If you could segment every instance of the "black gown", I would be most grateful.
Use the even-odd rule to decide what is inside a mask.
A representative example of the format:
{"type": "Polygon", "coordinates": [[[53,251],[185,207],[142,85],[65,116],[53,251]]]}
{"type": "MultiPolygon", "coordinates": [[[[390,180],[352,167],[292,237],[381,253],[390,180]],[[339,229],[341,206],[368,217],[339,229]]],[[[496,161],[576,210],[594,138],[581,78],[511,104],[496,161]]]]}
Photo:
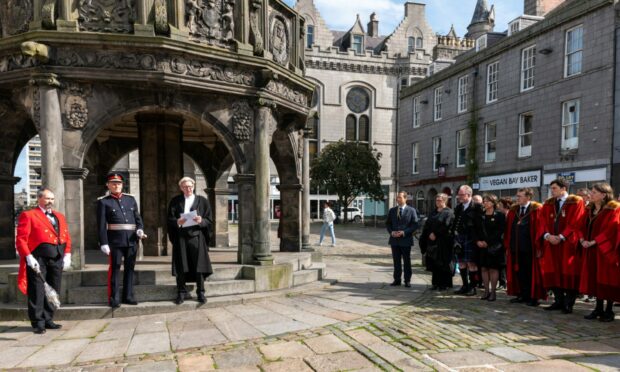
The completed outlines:
{"type": "Polygon", "coordinates": [[[452,286],[454,251],[453,253],[454,240],[449,230],[454,218],[454,213],[450,208],[445,208],[439,212],[435,210],[431,213],[424,225],[422,233],[419,240],[420,244],[421,252],[426,255],[426,266],[427,270],[432,272],[432,286],[440,288],[451,288],[452,286]],[[430,233],[434,233],[436,240],[432,242],[429,238],[430,233]]]}
{"type": "Polygon", "coordinates": [[[503,236],[505,225],[505,215],[499,211],[495,211],[492,215],[484,215],[484,224],[485,238],[484,240],[487,244],[487,248],[478,248],[479,254],[479,263],[481,267],[498,270],[505,266],[505,250],[503,247],[503,236]],[[492,252],[493,248],[491,247],[497,247],[498,244],[502,245],[501,249],[496,249],[495,253],[492,252]]]}

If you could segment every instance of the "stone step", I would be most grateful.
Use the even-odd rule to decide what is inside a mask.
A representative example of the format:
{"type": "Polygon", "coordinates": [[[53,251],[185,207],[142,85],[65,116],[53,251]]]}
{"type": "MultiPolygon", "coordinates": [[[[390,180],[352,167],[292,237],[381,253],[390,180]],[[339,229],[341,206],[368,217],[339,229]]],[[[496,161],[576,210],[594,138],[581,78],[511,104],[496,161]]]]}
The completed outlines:
{"type": "MultiPolygon", "coordinates": [[[[164,270],[136,270],[134,273],[134,285],[174,284],[176,283],[176,278],[171,273],[169,268],[164,270]]],[[[206,280],[210,281],[224,281],[229,280],[242,279],[242,268],[239,264],[232,266],[215,266],[213,274],[206,280]]],[[[95,270],[91,271],[82,271],[81,282],[82,286],[97,286],[106,285],[108,272],[105,270],[95,270]]]]}
{"type": "Polygon", "coordinates": [[[293,271],[297,271],[302,270],[306,267],[312,266],[312,255],[308,253],[309,254],[302,254],[291,257],[284,256],[276,257],[274,260],[274,265],[279,264],[290,263],[293,267],[293,271]]]}
{"type": "Polygon", "coordinates": [[[310,269],[308,270],[302,270],[293,272],[293,286],[297,286],[309,283],[314,282],[320,279],[320,269],[310,269]]]}
{"type": "Polygon", "coordinates": [[[9,298],[9,285],[7,284],[0,284],[0,302],[7,302],[9,298]]]}
{"type": "MultiPolygon", "coordinates": [[[[205,289],[207,297],[217,296],[241,294],[254,292],[254,281],[250,280],[231,280],[227,281],[209,281],[205,282],[205,289]]],[[[171,301],[175,299],[177,294],[176,284],[159,284],[157,285],[138,285],[134,286],[134,293],[137,301],[143,302],[156,301],[171,301]]],[[[68,290],[68,294],[66,302],[68,304],[82,305],[89,304],[99,304],[107,302],[107,286],[84,286],[68,290]]],[[[187,288],[188,292],[193,292],[196,284],[188,283],[187,288]]]]}

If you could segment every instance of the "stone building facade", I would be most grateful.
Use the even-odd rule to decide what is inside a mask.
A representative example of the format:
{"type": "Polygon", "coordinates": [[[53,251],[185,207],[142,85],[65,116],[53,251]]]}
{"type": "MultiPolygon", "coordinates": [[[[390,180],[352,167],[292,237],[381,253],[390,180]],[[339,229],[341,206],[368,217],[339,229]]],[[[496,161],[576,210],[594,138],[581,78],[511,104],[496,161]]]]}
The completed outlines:
{"type": "Polygon", "coordinates": [[[441,191],[454,195],[458,186],[465,183],[472,183],[477,192],[491,192],[503,196],[513,196],[517,188],[525,186],[535,187],[538,199],[545,199],[548,194],[547,186],[550,181],[560,175],[572,181],[571,192],[580,187],[586,187],[597,181],[611,180],[618,187],[617,172],[613,172],[614,162],[618,162],[618,116],[614,111],[617,106],[615,91],[617,34],[618,28],[618,1],[526,1],[524,7],[526,14],[512,22],[509,34],[486,33],[478,37],[475,48],[459,56],[455,64],[403,90],[399,107],[399,180],[403,188],[411,192],[422,210],[428,210],[434,206],[434,196],[441,191]]]}
{"type": "MultiPolygon", "coordinates": [[[[269,163],[271,158],[281,179],[282,211],[287,220],[282,229],[281,251],[301,251],[302,235],[308,235],[306,203],[308,186],[307,146],[303,134],[314,85],[304,78],[303,17],[279,0],[223,1],[160,0],[109,1],[105,0],[5,0],[0,6],[0,116],[3,121],[3,135],[0,141],[0,206],[5,210],[13,210],[14,166],[19,152],[37,133],[41,140],[41,182],[55,192],[57,209],[66,214],[73,242],[73,268],[83,268],[85,249],[97,249],[93,204],[104,188],[106,173],[122,158],[138,148],[140,167],[138,178],[141,210],[149,239],[145,240],[144,255],[169,255],[166,233],[166,204],[178,190],[177,182],[184,173],[183,156],[188,156],[202,169],[214,211],[215,240],[228,239],[227,223],[228,173],[234,164],[238,172],[235,178],[240,200],[238,262],[244,264],[273,264],[269,238],[269,163]]],[[[0,258],[14,258],[14,222],[11,215],[0,216],[0,258]]]]}

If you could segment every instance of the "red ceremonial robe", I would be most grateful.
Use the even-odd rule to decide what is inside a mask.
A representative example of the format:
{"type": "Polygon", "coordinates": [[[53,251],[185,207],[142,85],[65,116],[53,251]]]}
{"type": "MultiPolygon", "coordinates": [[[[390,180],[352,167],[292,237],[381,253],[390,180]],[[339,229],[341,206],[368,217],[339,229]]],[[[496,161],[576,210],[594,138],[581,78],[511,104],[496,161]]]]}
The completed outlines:
{"type": "Polygon", "coordinates": [[[620,301],[620,259],[618,243],[620,238],[620,203],[612,200],[605,205],[596,216],[593,215],[594,205],[587,206],[587,217],[582,230],[582,238],[588,241],[595,241],[596,245],[583,249],[583,260],[580,285],[580,293],[591,295],[603,300],[620,301]]]}
{"type": "MultiPolygon", "coordinates": [[[[532,245],[533,254],[532,267],[532,287],[530,295],[532,299],[546,299],[547,293],[542,283],[542,278],[540,268],[539,259],[541,247],[536,235],[542,208],[542,204],[535,202],[531,202],[529,207],[530,229],[530,234],[532,245]]],[[[513,205],[510,210],[507,216],[507,222],[505,226],[504,237],[504,246],[506,249],[506,258],[507,294],[514,296],[519,295],[521,291],[517,277],[518,268],[521,263],[517,262],[517,256],[513,257],[511,253],[511,240],[512,228],[515,218],[518,218],[520,205],[513,205]]]]}
{"type": "Polygon", "coordinates": [[[26,257],[30,254],[40,245],[45,243],[61,245],[66,243],[64,254],[71,253],[71,241],[69,232],[65,217],[59,211],[53,210],[59,224],[59,233],[56,232],[53,226],[43,211],[38,207],[29,210],[22,212],[19,217],[16,235],[16,248],[20,257],[20,263],[18,275],[18,288],[22,293],[27,294],[26,257]]]}
{"type": "Polygon", "coordinates": [[[585,206],[582,198],[575,195],[569,195],[559,211],[555,211],[555,198],[548,199],[543,205],[537,235],[542,247],[540,262],[543,284],[546,289],[557,288],[579,290],[581,266],[581,251],[579,247],[579,239],[581,235],[581,229],[585,222],[585,206]],[[543,239],[546,233],[553,235],[561,235],[566,239],[556,246],[543,239]]]}

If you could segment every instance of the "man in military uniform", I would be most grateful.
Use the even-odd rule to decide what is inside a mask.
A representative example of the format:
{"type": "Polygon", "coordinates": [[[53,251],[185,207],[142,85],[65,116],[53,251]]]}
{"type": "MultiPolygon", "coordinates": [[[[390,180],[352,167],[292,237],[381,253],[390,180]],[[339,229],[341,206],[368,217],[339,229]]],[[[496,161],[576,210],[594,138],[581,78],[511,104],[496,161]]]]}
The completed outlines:
{"type": "Polygon", "coordinates": [[[137,305],[133,290],[133,276],[137,250],[138,239],[145,239],[146,236],[143,231],[143,224],[135,198],[131,195],[122,193],[123,177],[117,173],[112,173],[107,176],[106,185],[109,191],[108,195],[99,198],[97,204],[97,219],[100,248],[102,252],[110,257],[108,275],[108,302],[110,307],[115,308],[119,307],[121,303],[132,305],[137,305]],[[119,292],[119,277],[120,265],[124,258],[123,286],[122,301],[119,292]]]}

